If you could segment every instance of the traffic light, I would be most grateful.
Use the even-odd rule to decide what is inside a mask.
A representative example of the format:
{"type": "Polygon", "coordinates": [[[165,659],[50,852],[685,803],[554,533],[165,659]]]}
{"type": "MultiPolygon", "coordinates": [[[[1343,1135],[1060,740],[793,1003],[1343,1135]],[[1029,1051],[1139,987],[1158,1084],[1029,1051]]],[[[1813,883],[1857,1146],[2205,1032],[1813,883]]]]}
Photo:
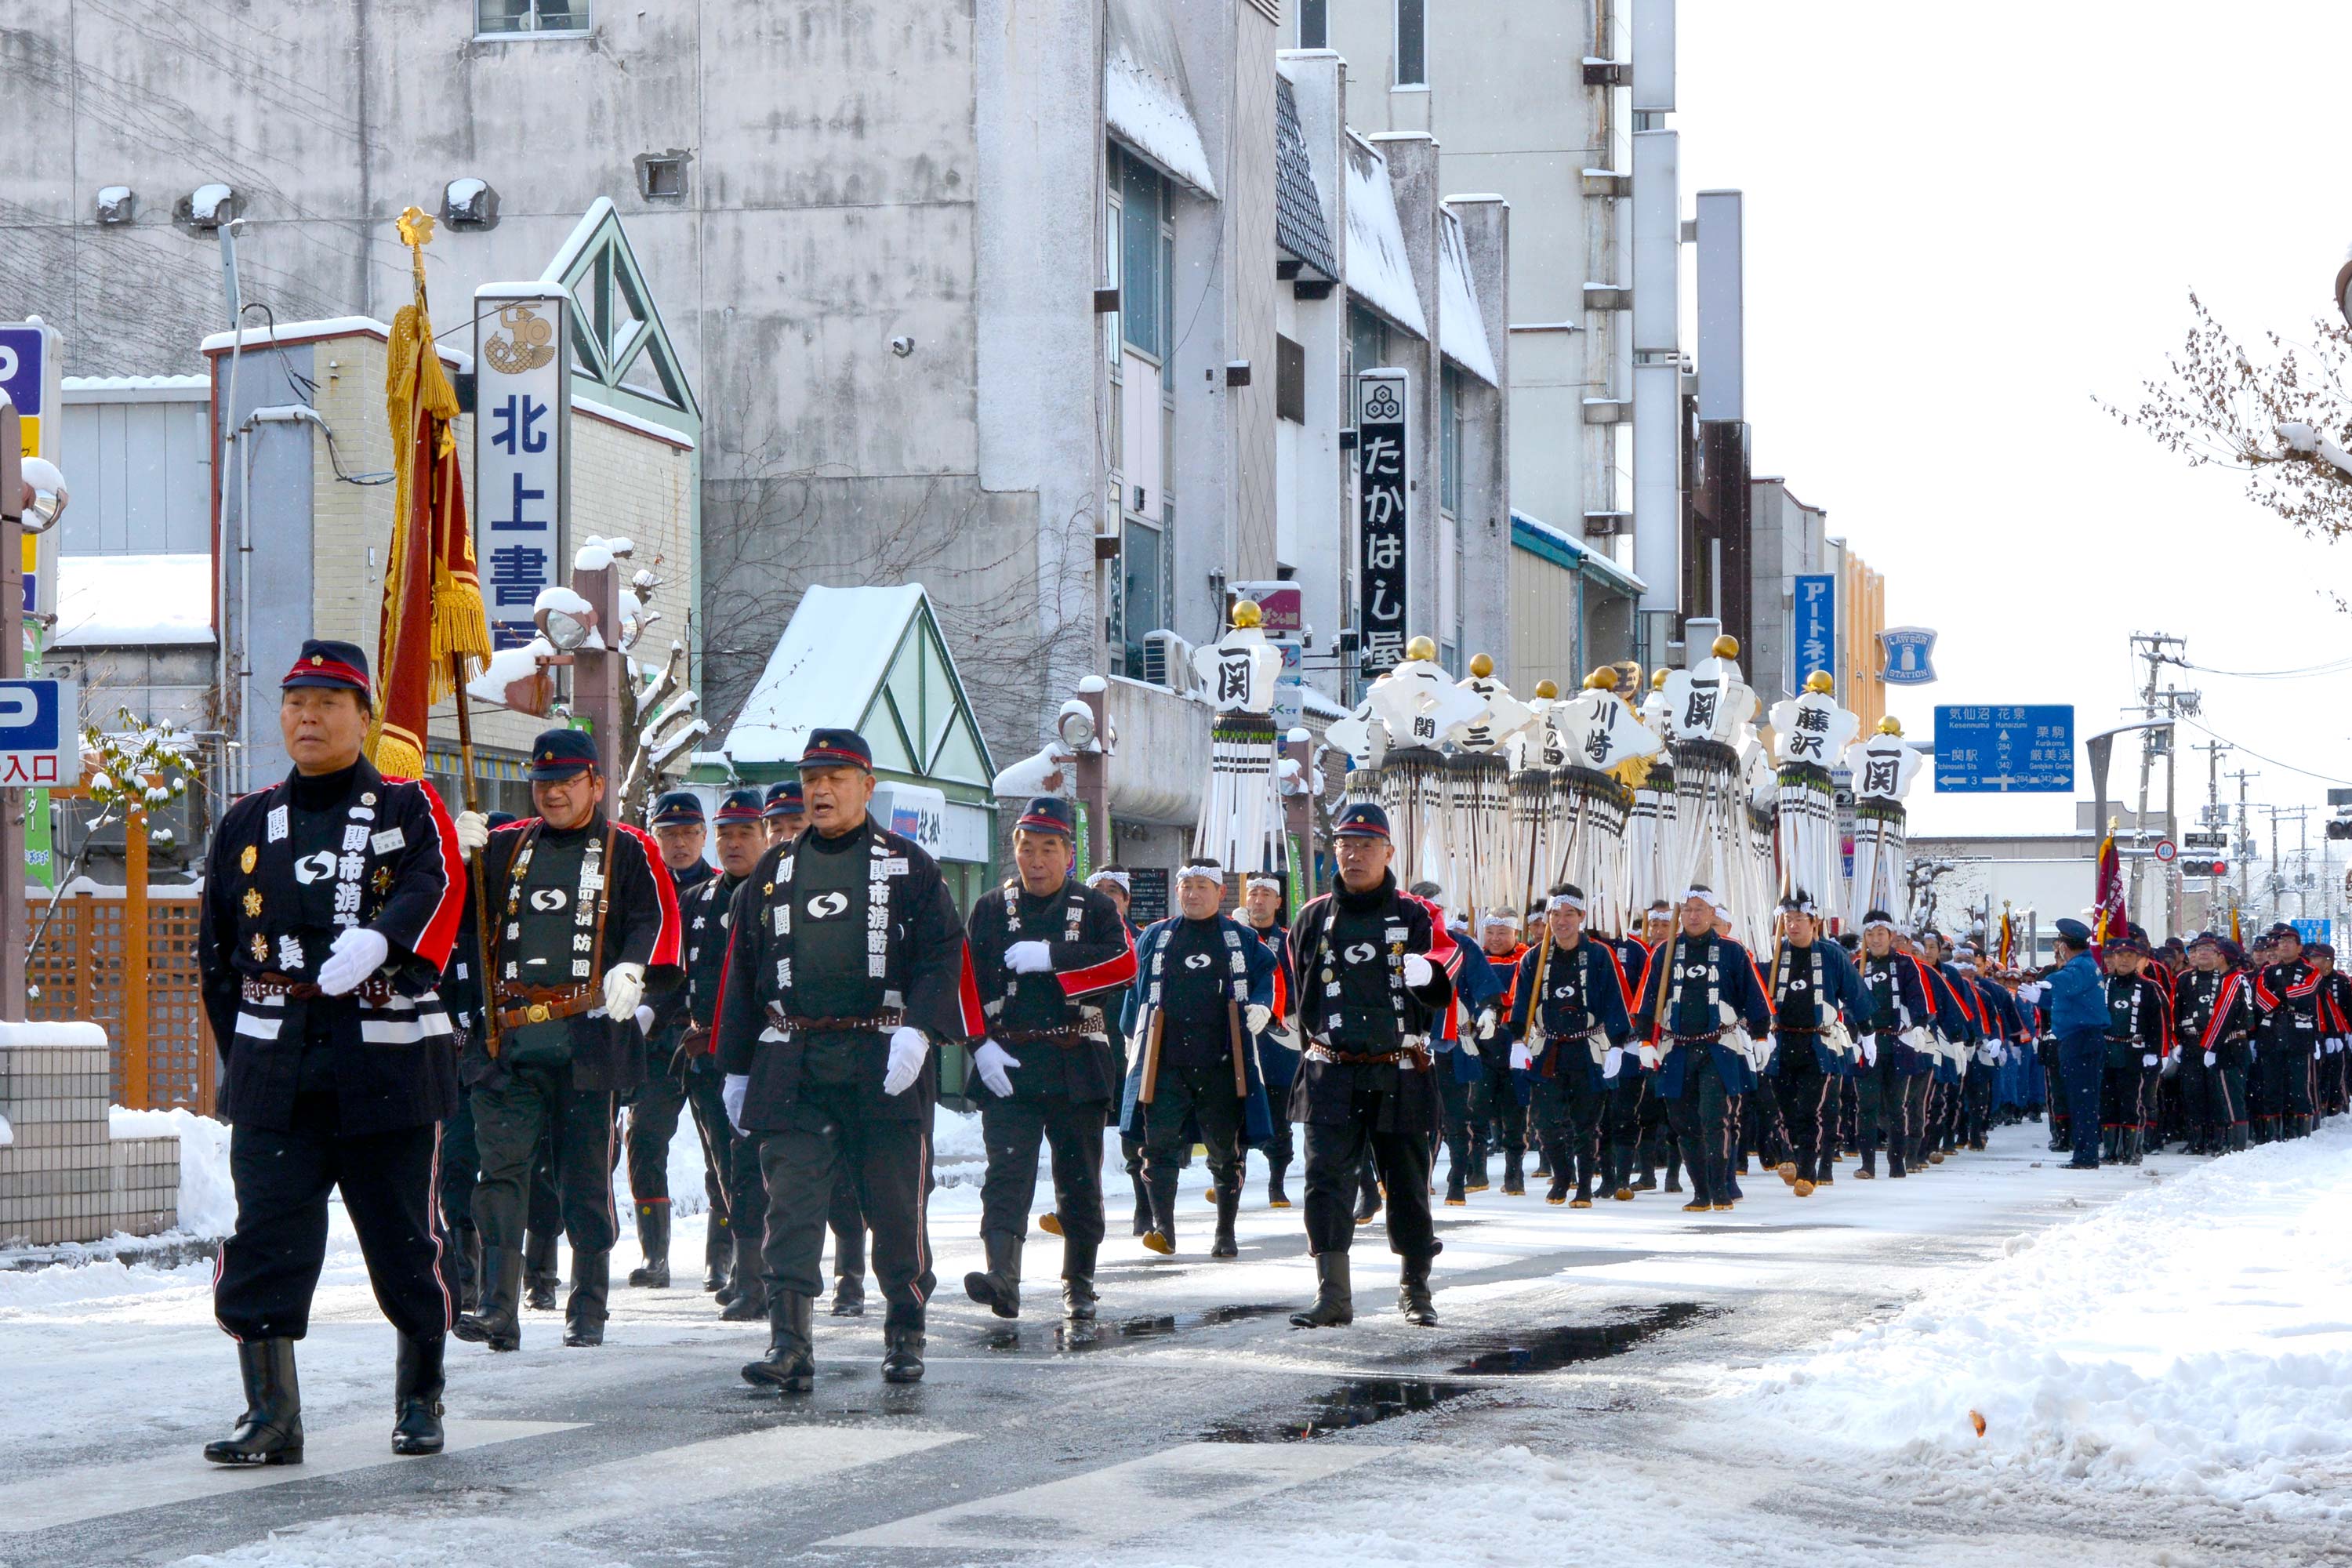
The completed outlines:
{"type": "Polygon", "coordinates": [[[2218,879],[2226,877],[2229,873],[2229,863],[2225,860],[2184,860],[2179,863],[2183,876],[2194,878],[2204,877],[2218,879]]]}

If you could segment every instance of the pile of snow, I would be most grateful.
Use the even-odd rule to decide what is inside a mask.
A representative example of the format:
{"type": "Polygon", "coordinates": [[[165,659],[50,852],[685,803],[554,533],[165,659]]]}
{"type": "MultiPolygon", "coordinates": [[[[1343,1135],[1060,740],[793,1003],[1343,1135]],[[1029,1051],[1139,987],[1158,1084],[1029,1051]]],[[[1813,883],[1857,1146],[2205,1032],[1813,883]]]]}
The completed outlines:
{"type": "MultiPolygon", "coordinates": [[[[2001,1259],[1955,1274],[1895,1319],[1843,1335],[1812,1355],[1730,1373],[1716,1410],[1749,1441],[1768,1443],[1776,1422],[1827,1465],[1843,1447],[1910,1472],[1949,1468],[1987,1486],[2027,1479],[2258,1509],[2301,1521],[2338,1517],[2352,1459],[2352,1232],[2342,1217],[2352,1202],[2352,1127],[2338,1124],[2307,1140],[2253,1150],[2154,1184],[2075,1223],[2013,1241],[2001,1259]]],[[[2086,1184],[2134,1179],[2114,1173],[2079,1178],[2086,1184]]]]}
{"type": "Polygon", "coordinates": [[[226,1124],[182,1109],[138,1110],[110,1108],[110,1134],[113,1137],[175,1136],[180,1142],[178,1229],[203,1237],[225,1237],[235,1229],[236,1200],[229,1163],[230,1129],[226,1124]]]}

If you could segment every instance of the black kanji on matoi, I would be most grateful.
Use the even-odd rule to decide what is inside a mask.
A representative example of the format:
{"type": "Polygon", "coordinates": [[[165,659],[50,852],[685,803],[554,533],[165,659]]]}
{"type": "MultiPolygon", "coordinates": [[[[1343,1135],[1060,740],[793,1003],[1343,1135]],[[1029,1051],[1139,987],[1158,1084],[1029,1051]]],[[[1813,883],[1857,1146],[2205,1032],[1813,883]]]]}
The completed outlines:
{"type": "Polygon", "coordinates": [[[247,1408],[231,1436],[205,1446],[205,1458],[230,1465],[301,1463],[305,1447],[293,1345],[307,1333],[311,1297],[324,1258],[331,1194],[338,1191],[361,1243],[377,1300],[397,1331],[395,1454],[440,1451],[444,1352],[453,1308],[432,1214],[440,1122],[456,1106],[452,1025],[436,989],[457,930],[466,885],[452,824],[428,784],[384,778],[361,752],[373,711],[366,655],[350,643],[310,640],[281,683],[280,732],[294,770],[277,786],[244,796],[226,810],[206,854],[198,963],[204,1005],[224,1061],[220,1111],[232,1125],[230,1164],[237,1198],[237,1226],[223,1246],[215,1288],[215,1318],[236,1341],[247,1408]]]}

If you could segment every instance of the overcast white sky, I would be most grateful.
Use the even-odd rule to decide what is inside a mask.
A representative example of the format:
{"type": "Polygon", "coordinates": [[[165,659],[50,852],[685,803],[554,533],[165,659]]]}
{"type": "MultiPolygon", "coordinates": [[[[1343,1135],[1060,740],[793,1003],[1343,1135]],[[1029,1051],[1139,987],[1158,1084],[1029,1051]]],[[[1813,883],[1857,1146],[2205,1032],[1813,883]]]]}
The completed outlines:
{"type": "MultiPolygon", "coordinates": [[[[1759,473],[1780,474],[1888,579],[1888,620],[1937,627],[1938,684],[1897,694],[1891,707],[1913,735],[1929,734],[1936,703],[2074,702],[2079,736],[2119,721],[2140,679],[2126,641],[2135,629],[2186,636],[2189,659],[2223,669],[2275,671],[2352,654],[2352,621],[2333,612],[2318,590],[2352,584],[2352,546],[2311,543],[2242,498],[2238,475],[2191,469],[2095,407],[2093,395],[2129,405],[2186,332],[2191,288],[2245,338],[2269,328],[2307,338],[2352,237],[2351,5],[2336,0],[1973,5],[1682,0],[1678,93],[1684,205],[1702,187],[1745,190],[1748,404],[1759,473]]],[[[2173,681],[2205,692],[2205,721],[2225,737],[2295,765],[2352,784],[2347,677],[2265,682],[2171,671],[2173,681]]],[[[2063,830],[2074,814],[2058,796],[1936,796],[1924,774],[1910,801],[1915,832],[2063,830]]],[[[2259,769],[2253,800],[2320,805],[2326,783],[2238,752],[2221,765],[2259,769]]],[[[2117,749],[2116,782],[2135,787],[2137,753],[2117,749]]]]}

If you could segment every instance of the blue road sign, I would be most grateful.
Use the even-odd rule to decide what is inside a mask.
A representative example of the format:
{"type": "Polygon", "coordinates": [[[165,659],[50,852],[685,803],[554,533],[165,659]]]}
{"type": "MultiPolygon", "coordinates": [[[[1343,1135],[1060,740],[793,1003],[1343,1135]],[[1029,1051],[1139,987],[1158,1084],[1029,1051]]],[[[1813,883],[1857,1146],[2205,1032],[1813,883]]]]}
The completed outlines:
{"type": "Polygon", "coordinates": [[[0,681],[0,788],[68,785],[78,783],[80,771],[77,684],[71,681],[37,678],[0,681]]]}
{"type": "Polygon", "coordinates": [[[45,407],[45,329],[37,323],[0,323],[0,393],[5,391],[22,416],[38,418],[52,412],[45,407]]]}
{"type": "Polygon", "coordinates": [[[1937,708],[1935,786],[1938,793],[2074,792],[2074,708],[2070,705],[2011,706],[1945,706],[1937,708]]]}
{"type": "Polygon", "coordinates": [[[2295,918],[2288,922],[2294,928],[2302,943],[2308,945],[2329,942],[2331,921],[2326,918],[2295,918]]]}

